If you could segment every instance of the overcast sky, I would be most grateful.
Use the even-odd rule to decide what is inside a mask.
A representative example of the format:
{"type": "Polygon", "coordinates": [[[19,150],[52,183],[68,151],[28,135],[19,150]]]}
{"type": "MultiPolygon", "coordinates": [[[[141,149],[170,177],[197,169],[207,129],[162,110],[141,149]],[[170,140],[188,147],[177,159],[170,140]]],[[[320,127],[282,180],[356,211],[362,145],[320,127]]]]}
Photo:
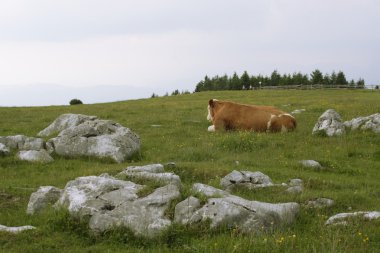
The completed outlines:
{"type": "Polygon", "coordinates": [[[380,84],[380,35],[378,26],[380,22],[380,0],[236,0],[232,1],[210,0],[107,0],[66,0],[62,1],[46,0],[0,0],[0,106],[68,104],[70,99],[79,98],[85,103],[107,102],[137,98],[150,97],[153,92],[160,95],[177,89],[193,91],[196,85],[206,74],[210,76],[227,74],[232,75],[235,71],[239,74],[246,70],[253,75],[270,75],[276,68],[281,74],[301,71],[308,74],[317,68],[324,73],[342,70],[348,79],[364,78],[367,84],[380,84]]]}

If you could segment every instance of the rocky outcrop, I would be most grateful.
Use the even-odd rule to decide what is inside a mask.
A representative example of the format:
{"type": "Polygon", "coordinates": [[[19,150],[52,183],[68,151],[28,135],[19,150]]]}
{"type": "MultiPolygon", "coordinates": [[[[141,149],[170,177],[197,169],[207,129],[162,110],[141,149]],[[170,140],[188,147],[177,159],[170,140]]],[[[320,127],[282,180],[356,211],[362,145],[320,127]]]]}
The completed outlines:
{"type": "MultiPolygon", "coordinates": [[[[128,181],[117,179],[107,174],[97,176],[80,177],[67,183],[63,190],[58,189],[50,186],[41,188],[31,196],[27,211],[30,214],[37,213],[56,200],[55,207],[67,209],[71,215],[78,217],[82,220],[89,222],[89,228],[97,234],[117,227],[124,227],[129,229],[137,236],[150,238],[158,235],[174,223],[189,225],[210,221],[210,228],[238,227],[241,232],[258,232],[293,223],[299,210],[299,205],[295,203],[282,203],[274,204],[247,200],[211,186],[199,183],[193,185],[192,192],[195,196],[190,196],[176,205],[174,212],[174,220],[167,215],[168,208],[173,208],[172,201],[178,200],[181,196],[180,189],[177,181],[167,181],[167,185],[157,188],[151,193],[143,197],[139,197],[138,193],[144,186],[128,181]],[[195,197],[197,195],[202,195],[203,202],[195,197]]],[[[163,166],[158,163],[146,166],[128,167],[130,173],[139,173],[164,174],[163,166]]],[[[144,178],[148,180],[157,180],[154,178],[144,178]]]]}
{"type": "Polygon", "coordinates": [[[329,109],[323,113],[319,118],[312,131],[312,134],[317,134],[322,132],[323,133],[330,137],[333,136],[337,136],[341,135],[346,132],[345,131],[344,125],[343,125],[341,117],[334,109],[329,109]]]}
{"type": "MultiPolygon", "coordinates": [[[[67,157],[92,156],[102,158],[110,158],[119,163],[123,162],[130,157],[140,149],[140,140],[138,135],[133,132],[128,128],[124,127],[117,123],[107,120],[102,120],[92,119],[84,122],[78,125],[67,128],[60,132],[58,136],[49,140],[55,151],[59,155],[67,157]]],[[[86,116],[91,119],[92,116],[86,116]]]]}
{"type": "Polygon", "coordinates": [[[380,219],[380,212],[378,211],[369,211],[371,212],[363,211],[358,211],[360,212],[346,213],[340,213],[330,217],[326,222],[325,225],[348,225],[349,221],[353,219],[354,218],[360,218],[366,220],[371,220],[380,219]]]}
{"type": "Polygon", "coordinates": [[[258,171],[257,172],[245,171],[238,171],[234,170],[223,178],[221,180],[220,185],[225,189],[229,189],[229,190],[237,186],[241,186],[245,187],[249,189],[260,188],[266,187],[274,185],[271,179],[266,175],[258,171]]]}
{"type": "MultiPolygon", "coordinates": [[[[295,203],[286,203],[274,204],[255,201],[251,201],[232,195],[225,191],[206,185],[197,183],[193,185],[193,192],[196,194],[203,194],[208,197],[210,197],[205,205],[194,212],[194,208],[189,208],[182,212],[176,212],[175,220],[177,220],[183,224],[191,224],[201,222],[211,221],[210,228],[223,227],[238,227],[243,232],[259,232],[263,230],[288,224],[293,222],[299,210],[299,204],[295,203]],[[211,196],[218,196],[217,198],[211,196]]],[[[186,205],[186,201],[185,204],[181,202],[181,205],[186,205]]]]}
{"type": "Polygon", "coordinates": [[[1,149],[1,154],[9,153],[4,150],[11,149],[40,151],[42,152],[20,152],[18,157],[24,160],[31,161],[35,161],[40,158],[43,162],[50,162],[52,159],[45,151],[67,157],[92,156],[102,158],[109,158],[119,163],[123,162],[141,149],[139,136],[126,127],[112,121],[106,120],[99,120],[97,117],[78,114],[64,114],[59,117],[49,126],[38,134],[40,136],[49,136],[55,133],[59,132],[58,136],[49,140],[47,143],[41,138],[28,137],[23,135],[0,137],[0,143],[6,147],[1,149]]]}
{"type": "Polygon", "coordinates": [[[370,130],[376,133],[380,133],[380,113],[376,113],[369,116],[355,118],[349,121],[347,121],[343,123],[345,127],[350,129],[353,130],[370,130]]]}
{"type": "Polygon", "coordinates": [[[40,187],[39,187],[38,191],[33,193],[30,197],[29,202],[27,208],[27,214],[35,214],[40,212],[46,208],[49,204],[54,204],[60,197],[62,193],[62,190],[52,186],[42,186],[40,187]]]}
{"type": "Polygon", "coordinates": [[[86,121],[91,121],[97,119],[97,117],[95,116],[90,116],[79,114],[62,114],[56,119],[47,127],[43,130],[38,133],[38,136],[43,137],[51,136],[52,135],[60,132],[70,127],[74,127],[79,125],[85,122],[86,121]]]}
{"type": "Polygon", "coordinates": [[[54,160],[49,154],[46,150],[38,150],[40,151],[34,150],[30,150],[26,151],[19,151],[17,155],[17,156],[20,160],[32,162],[49,163],[54,161],[54,160]]]}

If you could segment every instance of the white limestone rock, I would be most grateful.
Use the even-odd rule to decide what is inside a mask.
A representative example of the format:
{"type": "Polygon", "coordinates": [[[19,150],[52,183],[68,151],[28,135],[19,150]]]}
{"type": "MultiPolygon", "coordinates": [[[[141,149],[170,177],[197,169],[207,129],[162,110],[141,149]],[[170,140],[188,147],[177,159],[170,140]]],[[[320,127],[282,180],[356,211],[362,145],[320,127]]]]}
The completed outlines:
{"type": "Polygon", "coordinates": [[[345,133],[345,129],[340,115],[333,109],[329,109],[323,113],[319,118],[313,129],[312,134],[317,134],[321,132],[324,132],[327,136],[331,137],[332,136],[339,136],[345,133]]]}
{"type": "Polygon", "coordinates": [[[27,214],[31,214],[32,215],[40,212],[46,208],[49,204],[54,204],[60,197],[63,191],[63,190],[60,189],[52,186],[41,186],[37,191],[31,194],[27,208],[27,214]]]}
{"type": "Polygon", "coordinates": [[[19,151],[17,155],[17,156],[20,160],[32,162],[49,163],[54,161],[54,160],[49,154],[46,150],[38,150],[40,151],[33,150],[30,150],[26,151],[19,151]]]}
{"type": "Polygon", "coordinates": [[[372,220],[379,219],[380,217],[380,212],[378,211],[357,211],[359,212],[345,213],[340,213],[330,217],[326,222],[325,225],[347,225],[350,219],[357,217],[367,220],[372,220]]]}
{"type": "Polygon", "coordinates": [[[228,189],[229,190],[237,186],[242,186],[246,187],[250,189],[260,188],[272,186],[274,185],[271,179],[266,175],[261,172],[257,171],[258,172],[244,171],[238,171],[234,170],[229,174],[222,178],[220,184],[224,189],[228,189]]]}
{"type": "Polygon", "coordinates": [[[29,230],[36,229],[36,227],[28,225],[24,226],[14,227],[9,227],[2,225],[0,225],[0,231],[2,231],[16,234],[26,230],[29,230]]]}
{"type": "Polygon", "coordinates": [[[138,135],[133,132],[128,128],[124,127],[117,123],[107,120],[93,120],[89,121],[86,121],[78,125],[67,128],[60,132],[57,137],[49,140],[52,144],[56,154],[67,157],[90,156],[102,158],[110,158],[120,164],[140,150],[140,139],[138,135]]]}
{"type": "Polygon", "coordinates": [[[353,130],[359,130],[357,129],[364,130],[370,130],[376,133],[380,133],[380,113],[376,113],[368,116],[355,118],[349,121],[346,121],[343,123],[345,127],[350,129],[353,130]]]}
{"type": "Polygon", "coordinates": [[[200,201],[199,199],[192,196],[191,196],[176,205],[175,209],[174,222],[181,224],[186,224],[190,221],[189,220],[196,210],[200,208],[201,206],[200,201]]]}
{"type": "Polygon", "coordinates": [[[9,148],[8,148],[2,143],[0,143],[0,156],[6,156],[10,154],[10,152],[9,148]]]}
{"type": "Polygon", "coordinates": [[[62,114],[56,119],[46,128],[38,133],[38,136],[43,137],[51,136],[52,135],[62,131],[70,127],[78,126],[80,124],[86,121],[91,121],[97,119],[97,117],[95,116],[90,116],[79,114],[62,114]]]}

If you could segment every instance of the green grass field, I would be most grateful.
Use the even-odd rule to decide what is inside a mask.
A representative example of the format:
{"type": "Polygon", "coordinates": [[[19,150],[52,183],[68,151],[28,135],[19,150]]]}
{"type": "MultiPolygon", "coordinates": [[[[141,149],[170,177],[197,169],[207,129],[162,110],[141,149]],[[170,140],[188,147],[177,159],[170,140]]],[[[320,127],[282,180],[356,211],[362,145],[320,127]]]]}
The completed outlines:
{"type": "Polygon", "coordinates": [[[260,90],[256,91],[235,91],[211,92],[101,104],[70,106],[0,108],[0,136],[21,134],[33,136],[50,124],[55,118],[64,113],[78,113],[97,116],[102,119],[110,119],[130,128],[140,135],[142,143],[141,153],[132,160],[122,164],[91,158],[67,159],[56,156],[53,163],[45,165],[18,161],[14,153],[7,157],[0,157],[0,224],[10,226],[33,225],[38,229],[15,235],[0,232],[0,252],[7,252],[380,252],[380,221],[370,221],[356,220],[347,227],[326,227],[324,224],[328,217],[341,212],[362,211],[380,211],[380,135],[369,132],[348,132],[344,136],[331,138],[311,135],[311,131],[319,116],[330,107],[337,110],[345,120],[380,112],[380,91],[367,90],[260,90]],[[85,224],[69,217],[67,213],[50,209],[40,215],[30,216],[26,215],[26,207],[31,193],[44,184],[63,188],[68,181],[80,176],[98,175],[105,172],[114,175],[129,165],[175,162],[177,166],[173,171],[180,176],[184,185],[182,196],[186,198],[192,183],[199,182],[219,187],[219,180],[233,170],[261,171],[269,176],[276,183],[286,182],[293,178],[301,178],[304,182],[305,191],[299,195],[287,195],[282,188],[257,189],[253,191],[237,190],[233,193],[248,199],[274,203],[294,201],[301,204],[310,199],[320,197],[335,199],[335,206],[318,210],[310,210],[302,208],[295,223],[290,226],[258,235],[244,235],[235,230],[211,231],[204,226],[193,228],[174,226],[157,239],[148,240],[131,236],[129,231],[123,230],[112,231],[99,236],[89,233],[85,224]],[[274,134],[237,132],[207,133],[207,104],[210,97],[260,105],[273,105],[288,112],[303,108],[307,110],[296,116],[298,125],[296,131],[284,134],[274,134]],[[319,161],[326,169],[319,171],[299,167],[298,160],[311,159],[319,161]]]}

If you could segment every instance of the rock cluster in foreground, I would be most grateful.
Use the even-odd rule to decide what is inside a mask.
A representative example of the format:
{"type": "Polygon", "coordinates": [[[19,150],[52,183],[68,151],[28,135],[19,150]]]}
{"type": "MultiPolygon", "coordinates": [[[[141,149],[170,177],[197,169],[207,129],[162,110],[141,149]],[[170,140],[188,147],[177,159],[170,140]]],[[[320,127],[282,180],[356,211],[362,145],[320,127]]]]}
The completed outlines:
{"type": "MultiPolygon", "coordinates": [[[[201,223],[209,224],[210,229],[227,228],[236,228],[243,233],[259,233],[294,223],[302,205],[294,202],[284,203],[268,203],[244,199],[229,192],[212,186],[200,183],[194,183],[189,194],[185,199],[181,201],[181,182],[179,177],[173,173],[165,172],[163,164],[152,164],[144,166],[130,166],[118,174],[118,178],[105,174],[98,176],[79,177],[67,183],[63,190],[52,186],[43,186],[31,195],[27,210],[27,214],[35,214],[51,206],[68,210],[71,215],[88,222],[90,230],[95,233],[99,233],[119,227],[124,227],[129,229],[137,236],[149,238],[155,237],[167,229],[174,223],[191,226],[201,223]],[[154,181],[156,186],[158,182],[161,186],[147,193],[143,196],[139,196],[146,186],[133,182],[135,178],[145,182],[154,181]],[[168,211],[173,207],[175,202],[174,215],[168,215],[168,211]]],[[[274,184],[268,176],[260,172],[234,171],[221,180],[221,185],[230,184],[232,178],[242,178],[242,182],[247,181],[247,175],[257,176],[256,180],[252,177],[249,182],[257,182],[274,186],[281,186],[290,187],[285,191],[293,193],[303,193],[303,181],[299,179],[291,179],[288,184],[274,184]]],[[[367,220],[380,219],[380,211],[367,212],[360,211],[351,213],[343,213],[332,216],[326,221],[325,225],[346,225],[355,217],[367,220]]],[[[326,198],[318,198],[307,201],[302,207],[307,208],[327,208],[334,205],[334,201],[326,198]]],[[[0,230],[12,232],[17,232],[35,227],[8,228],[0,225],[0,230]]],[[[248,186],[253,190],[263,187],[248,186]]],[[[247,187],[243,185],[234,185],[247,187]]]]}
{"type": "MultiPolygon", "coordinates": [[[[242,232],[255,233],[293,223],[300,207],[299,203],[282,203],[274,204],[247,200],[224,191],[205,184],[195,183],[192,188],[190,196],[181,202],[181,182],[179,176],[172,173],[164,172],[162,164],[152,164],[147,166],[129,167],[117,175],[132,180],[136,178],[159,182],[162,186],[155,189],[147,195],[140,197],[139,193],[145,186],[129,181],[123,180],[107,175],[80,177],[67,183],[65,188],[61,190],[51,186],[40,187],[38,191],[32,194],[28,206],[27,213],[32,214],[39,212],[50,205],[66,209],[73,215],[89,222],[89,228],[96,233],[102,232],[117,227],[125,227],[131,230],[135,235],[150,238],[156,236],[174,223],[185,224],[189,226],[210,221],[210,228],[231,228],[238,227],[242,232]],[[174,218],[166,214],[173,201],[178,202],[175,207],[174,218]],[[201,200],[194,196],[204,196],[207,200],[203,206],[201,200]]],[[[255,173],[263,178],[267,175],[255,173]]]]}

